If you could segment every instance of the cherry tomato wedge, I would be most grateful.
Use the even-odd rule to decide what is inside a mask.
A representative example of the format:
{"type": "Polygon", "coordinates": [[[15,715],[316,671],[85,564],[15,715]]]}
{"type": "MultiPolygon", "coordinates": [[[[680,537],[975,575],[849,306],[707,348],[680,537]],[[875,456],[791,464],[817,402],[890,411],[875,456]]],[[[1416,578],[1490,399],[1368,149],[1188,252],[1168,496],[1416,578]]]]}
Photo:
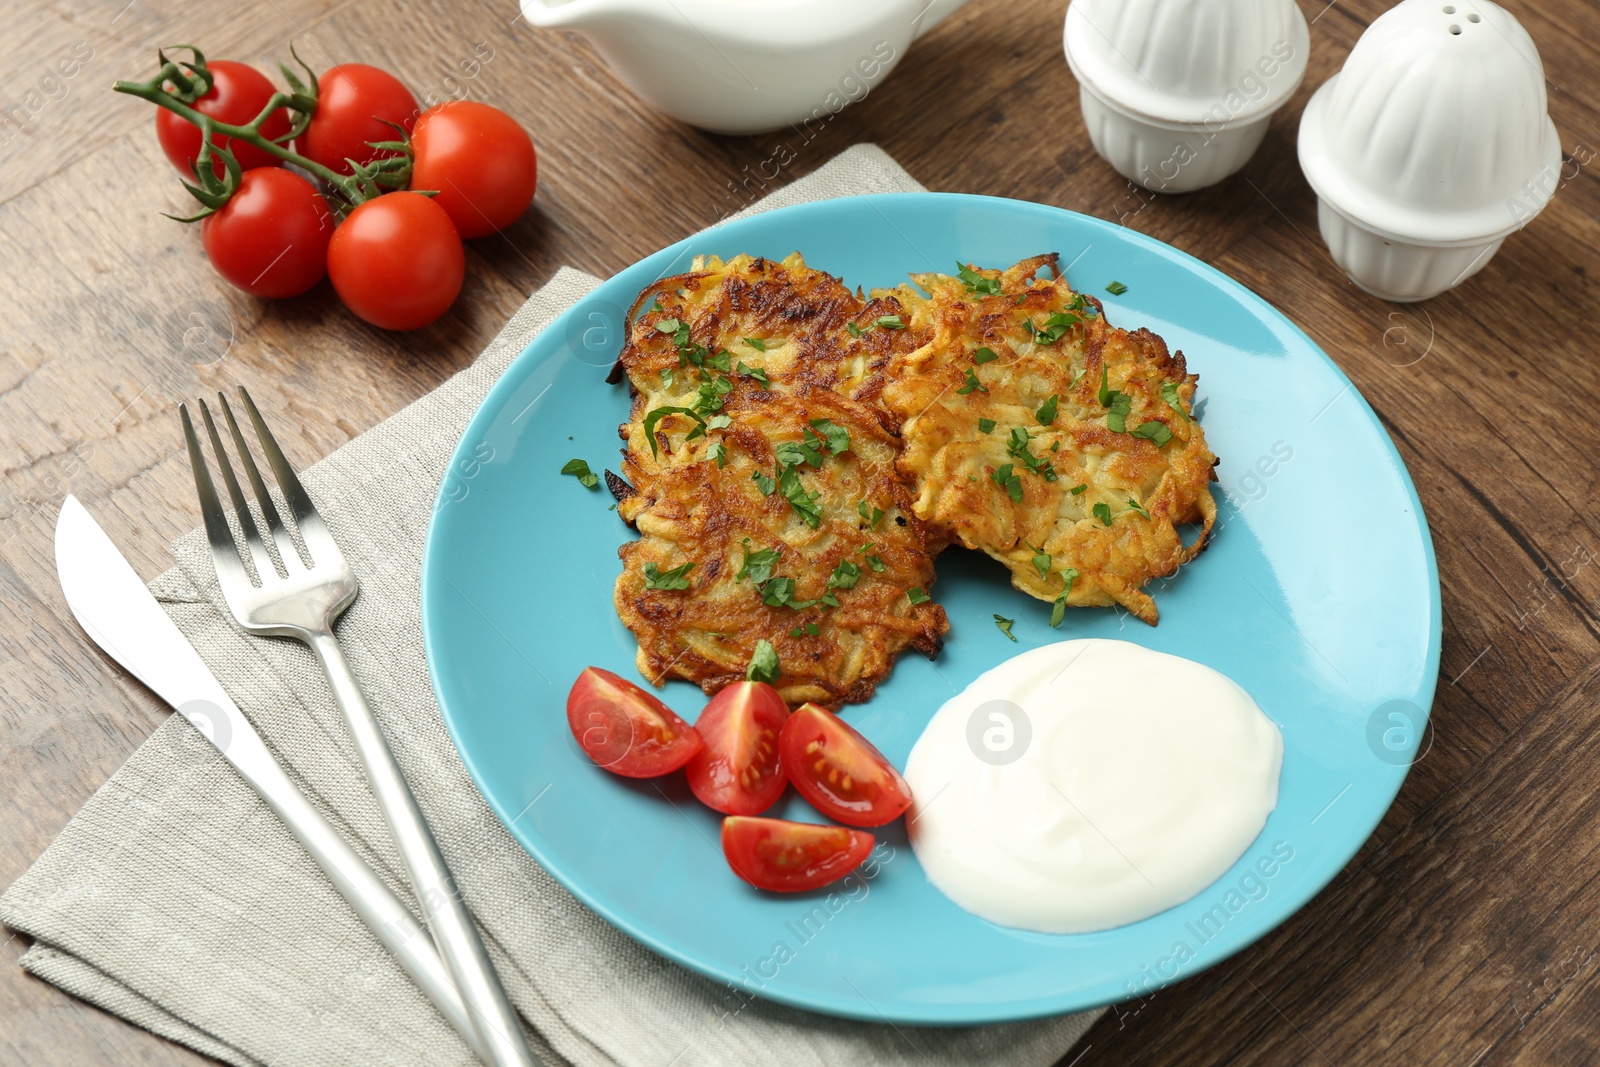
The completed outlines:
{"type": "Polygon", "coordinates": [[[687,764],[686,773],[692,791],[706,806],[728,815],[756,815],[770,807],[783,792],[785,783],[779,752],[779,736],[789,711],[778,691],[766,683],[746,681],[727,686],[713,697],[695,723],[706,747],[687,764]]]}
{"type": "MultiPolygon", "coordinates": [[[[247,64],[226,60],[209,60],[206,64],[214,79],[212,88],[193,103],[194,109],[220,122],[242,126],[254,120],[265,107],[276,90],[267,77],[247,64]]],[[[159,109],[156,118],[158,140],[170,161],[184,176],[191,176],[202,144],[200,128],[167,109],[159,109]]],[[[282,160],[251,144],[233,141],[219,134],[213,134],[213,144],[228,148],[234,155],[242,170],[264,167],[282,167],[282,160]]],[[[288,132],[291,125],[288,110],[280,108],[269,117],[260,129],[264,137],[274,140],[288,132]]],[[[226,171],[220,160],[213,160],[213,172],[220,178],[226,171]]]]}
{"type": "Polygon", "coordinates": [[[415,99],[402,82],[386,71],[364,64],[350,63],[331,67],[318,78],[318,104],[305,130],[295,141],[298,153],[340,174],[353,173],[349,160],[362,164],[398,153],[370,148],[370,142],[393,142],[401,137],[389,122],[411,131],[418,109],[415,99]]]}
{"type": "Polygon", "coordinates": [[[530,137],[514,119],[490,105],[465,100],[445,102],[422,113],[413,130],[414,165],[409,187],[438,193],[433,199],[452,217],[463,239],[478,238],[506,228],[523,215],[533,199],[536,183],[536,154],[530,137]]]}
{"type": "Polygon", "coordinates": [[[756,888],[776,892],[798,892],[815,889],[844,877],[862,864],[874,847],[874,837],[865,831],[776,819],[731,816],[723,820],[722,846],[730,866],[737,875],[756,888]]]}
{"type": "Polygon", "coordinates": [[[782,763],[789,780],[818,811],[831,818],[852,826],[869,827],[884,825],[903,814],[913,802],[910,787],[887,759],[862,735],[833,714],[809,702],[795,711],[783,725],[779,744],[782,763]]]}
{"type": "Polygon", "coordinates": [[[656,777],[678,769],[703,748],[699,733],[651,693],[609,671],[590,666],[581,673],[569,693],[567,704],[568,723],[580,747],[597,765],[619,775],[636,778],[656,777]]]}
{"type": "Polygon", "coordinates": [[[327,249],[334,231],[334,219],[323,197],[305,178],[276,166],[244,171],[238,189],[222,208],[203,219],[202,240],[208,259],[228,282],[253,295],[270,299],[296,296],[315,286],[326,274],[327,249]]]}
{"type": "Polygon", "coordinates": [[[432,323],[453,304],[464,279],[465,257],[461,240],[447,214],[429,198],[413,192],[396,191],[358,205],[334,232],[328,250],[328,274],[339,296],[350,310],[367,322],[388,330],[414,330],[432,323]]]}

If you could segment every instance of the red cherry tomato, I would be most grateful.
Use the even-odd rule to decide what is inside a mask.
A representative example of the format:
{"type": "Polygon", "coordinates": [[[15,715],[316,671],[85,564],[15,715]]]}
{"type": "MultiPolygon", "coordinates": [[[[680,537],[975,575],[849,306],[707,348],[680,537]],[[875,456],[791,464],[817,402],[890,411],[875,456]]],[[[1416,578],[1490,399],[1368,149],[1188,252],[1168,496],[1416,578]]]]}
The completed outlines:
{"type": "Polygon", "coordinates": [[[451,217],[463,238],[481,237],[507,228],[524,213],[533,199],[536,183],[536,154],[530,137],[514,119],[492,106],[471,101],[450,101],[424,111],[413,129],[414,166],[409,188],[438,192],[434,199],[451,217]]]}
{"type": "Polygon", "coordinates": [[[361,164],[398,153],[371,149],[368,142],[395,141],[399,136],[387,121],[411,130],[418,111],[416,100],[402,82],[384,70],[363,64],[350,63],[331,67],[318,78],[318,104],[309,124],[295,142],[295,149],[302,155],[340,174],[351,174],[350,158],[361,164]]]}
{"type": "Polygon", "coordinates": [[[464,277],[465,263],[463,245],[448,215],[429,198],[413,192],[391,192],[357,206],[336,230],[328,250],[328,273],[342,301],[361,319],[387,330],[411,330],[430,324],[445,312],[457,297],[464,277]]]}
{"type": "Polygon", "coordinates": [[[870,827],[883,825],[902,815],[913,803],[910,787],[887,759],[858,732],[831,713],[809,702],[795,711],[783,725],[779,744],[782,763],[790,782],[820,813],[851,826],[870,827]]]}
{"type": "Polygon", "coordinates": [[[874,837],[865,831],[775,819],[732,816],[724,819],[722,831],[723,850],[731,868],[739,877],[758,888],[775,892],[798,892],[814,889],[840,879],[861,865],[874,848],[874,837]]]}
{"type": "MultiPolygon", "coordinates": [[[[225,60],[209,60],[206,65],[215,79],[212,88],[192,104],[196,110],[219,121],[233,125],[246,125],[262,112],[275,90],[271,82],[257,70],[243,63],[225,60]]],[[[157,135],[165,154],[180,172],[190,177],[202,143],[201,129],[165,108],[158,110],[156,118],[157,135]]],[[[214,134],[212,144],[229,148],[243,170],[265,167],[282,167],[282,160],[255,146],[214,134]]],[[[291,124],[288,110],[280,108],[274,112],[262,126],[261,133],[270,140],[288,133],[291,124]]],[[[220,160],[213,160],[213,170],[219,178],[226,172],[220,160]]]]}
{"type": "Polygon", "coordinates": [[[778,691],[766,683],[747,681],[727,686],[714,697],[700,715],[695,725],[706,745],[685,767],[691,790],[706,806],[728,815],[756,815],[770,807],[784,791],[785,780],[779,757],[778,736],[789,713],[778,691]]]}
{"type": "Polygon", "coordinates": [[[322,195],[303,177],[281,168],[267,167],[245,171],[237,191],[221,209],[203,219],[202,240],[206,253],[216,270],[234,286],[258,297],[283,298],[298,295],[317,285],[326,272],[328,246],[334,231],[334,219],[322,195]]]}
{"type": "Polygon", "coordinates": [[[619,775],[636,778],[656,777],[677,769],[702,749],[700,734],[653,695],[610,671],[590,666],[581,673],[568,695],[567,707],[569,726],[583,751],[600,766],[619,775]]]}

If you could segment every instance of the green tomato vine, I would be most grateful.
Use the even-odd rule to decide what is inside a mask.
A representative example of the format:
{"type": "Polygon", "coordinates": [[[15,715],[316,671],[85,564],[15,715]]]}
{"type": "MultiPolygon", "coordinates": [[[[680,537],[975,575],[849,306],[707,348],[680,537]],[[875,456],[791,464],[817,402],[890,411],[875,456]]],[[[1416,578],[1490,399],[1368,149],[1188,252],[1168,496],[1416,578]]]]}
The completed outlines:
{"type": "Polygon", "coordinates": [[[291,53],[306,75],[305,81],[285,62],[278,65],[291,91],[275,93],[255,118],[242,126],[221,122],[195,109],[194,103],[211,90],[215,81],[199,48],[192,45],[175,45],[158,51],[159,71],[145,82],[117,81],[115,91],[138,97],[172,112],[201,129],[202,146],[193,165],[195,183],[182,183],[204,210],[178,221],[193,222],[205,218],[226,204],[238,188],[243,173],[232,151],[213,143],[215,135],[253,145],[321,180],[334,197],[336,210],[341,217],[360,204],[408,184],[413,164],[412,149],[404,129],[396,125],[397,141],[367,142],[372,148],[400,153],[361,165],[350,159],[353,174],[343,175],[296,152],[286,145],[304,132],[317,108],[317,75],[291,47],[291,53]],[[260,129],[279,108],[287,108],[294,117],[289,130],[278,139],[267,138],[260,129]],[[182,61],[169,58],[166,51],[188,51],[190,58],[182,61]],[[212,161],[221,161],[225,173],[217,176],[212,161]]]}

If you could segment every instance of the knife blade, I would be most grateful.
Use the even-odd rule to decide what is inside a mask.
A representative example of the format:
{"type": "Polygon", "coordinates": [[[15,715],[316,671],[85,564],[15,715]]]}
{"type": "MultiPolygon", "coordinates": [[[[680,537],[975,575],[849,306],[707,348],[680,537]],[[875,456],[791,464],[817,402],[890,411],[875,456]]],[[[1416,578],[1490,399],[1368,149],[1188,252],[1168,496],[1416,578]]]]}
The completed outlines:
{"type": "Polygon", "coordinates": [[[484,1058],[481,1041],[453,981],[425,930],[401,901],[296,787],[247,719],[108,536],[73,495],[65,497],[55,528],[55,555],[58,577],[71,612],[93,642],[193,724],[275,811],[369,927],[480,1058],[484,1058]]]}

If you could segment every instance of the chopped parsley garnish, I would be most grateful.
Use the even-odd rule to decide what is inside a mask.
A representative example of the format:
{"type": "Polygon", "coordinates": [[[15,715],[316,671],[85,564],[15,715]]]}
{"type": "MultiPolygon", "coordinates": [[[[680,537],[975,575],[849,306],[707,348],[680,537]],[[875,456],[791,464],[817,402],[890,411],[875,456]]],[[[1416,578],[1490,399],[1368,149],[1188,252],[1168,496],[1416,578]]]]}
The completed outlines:
{"type": "Polygon", "coordinates": [[[913,587],[907,591],[907,598],[913,606],[918,605],[928,602],[932,599],[921,587],[913,587]]]}
{"type": "Polygon", "coordinates": [[[1109,388],[1108,367],[1102,364],[1102,381],[1099,388],[1098,397],[1100,404],[1107,409],[1107,425],[1110,430],[1119,433],[1126,432],[1125,424],[1126,416],[1130,412],[1132,400],[1130,395],[1119,390],[1109,388]]]}
{"type": "Polygon", "coordinates": [[[694,562],[687,563],[663,572],[659,570],[657,564],[651,562],[644,564],[643,571],[647,590],[684,590],[689,588],[690,582],[686,576],[695,566],[694,562]]]}
{"type": "Polygon", "coordinates": [[[726,461],[726,449],[725,444],[720,441],[714,445],[710,451],[710,455],[714,460],[718,469],[724,468],[726,461]]]}
{"type": "Polygon", "coordinates": [[[859,338],[863,332],[861,328],[853,322],[849,322],[846,327],[847,331],[854,337],[859,338]]]}
{"type": "Polygon", "coordinates": [[[1041,548],[1031,545],[1027,546],[1034,549],[1035,554],[1032,559],[1032,563],[1042,579],[1047,579],[1053,566],[1052,557],[1041,548]]]}
{"type": "Polygon", "coordinates": [[[752,480],[756,482],[759,490],[765,495],[771,495],[774,491],[776,487],[776,483],[773,478],[769,477],[762,472],[758,470],[752,473],[752,480]]]}
{"type": "Polygon", "coordinates": [[[1058,475],[1049,461],[1032,453],[1030,446],[1030,438],[1028,433],[1023,427],[1013,427],[1010,432],[1007,448],[1008,455],[1021,461],[1030,471],[1043,477],[1048,481],[1055,481],[1058,475]]]}
{"type": "Polygon", "coordinates": [[[1058,627],[1063,619],[1072,587],[1079,574],[1077,568],[1062,568],[1060,573],[1064,581],[1064,588],[1062,592],[1053,603],[1049,624],[1053,628],[1058,627]]]}
{"type": "Polygon", "coordinates": [[[1113,522],[1113,517],[1109,505],[1103,502],[1099,502],[1094,505],[1092,509],[1093,514],[1097,518],[1106,526],[1111,526],[1113,522]]]}
{"type": "Polygon", "coordinates": [[[599,481],[599,476],[591,471],[585,460],[578,458],[570,459],[561,469],[560,473],[564,475],[574,475],[583,486],[590,489],[596,489],[599,481]]]}
{"type": "Polygon", "coordinates": [[[1087,487],[1086,483],[1080,483],[1070,489],[1070,493],[1074,496],[1080,495],[1086,491],[1087,487]]]}
{"type": "Polygon", "coordinates": [[[777,681],[781,673],[779,658],[773,645],[764,638],[758,641],[747,668],[747,680],[772,684],[777,681]]]}
{"type": "Polygon", "coordinates": [[[1105,287],[1106,291],[1115,296],[1119,296],[1123,295],[1128,291],[1128,287],[1119,281],[1114,280],[1105,287]]]}
{"type": "Polygon", "coordinates": [[[965,371],[965,384],[956,391],[959,395],[966,395],[976,391],[989,392],[977,377],[973,368],[969,367],[965,371]]]}
{"type": "Polygon", "coordinates": [[[850,560],[841,560],[830,576],[827,584],[829,589],[852,589],[858,582],[862,573],[859,566],[850,560]]]}
{"type": "Polygon", "coordinates": [[[1036,419],[1041,426],[1048,426],[1056,419],[1058,411],[1058,396],[1053,394],[1036,410],[1036,419]]]}
{"type": "Polygon", "coordinates": [[[740,569],[736,574],[736,582],[748,578],[758,586],[771,578],[782,552],[781,548],[750,551],[750,538],[745,538],[742,543],[744,558],[740,569]]]}
{"type": "Polygon", "coordinates": [[[806,491],[794,467],[790,466],[784,468],[780,473],[777,484],[779,493],[787,499],[795,513],[812,529],[819,529],[821,518],[821,508],[817,502],[820,496],[820,490],[806,491]]]}
{"type": "MultiPolygon", "coordinates": [[[[850,438],[848,430],[835,424],[831,420],[824,418],[810,420],[809,425],[819,433],[825,441],[828,451],[836,456],[849,450],[850,446],[850,438]]],[[[808,439],[812,436],[808,430],[807,435],[808,439]]]]}
{"type": "Polygon", "coordinates": [[[815,623],[808,622],[794,628],[789,633],[790,637],[798,638],[803,635],[808,636],[818,636],[820,633],[820,626],[815,623]]]}
{"type": "Polygon", "coordinates": [[[1146,519],[1150,518],[1148,511],[1133,498],[1129,498],[1127,502],[1129,507],[1126,510],[1134,511],[1146,519]]]}
{"type": "Polygon", "coordinates": [[[821,442],[807,430],[807,439],[799,442],[791,441],[781,442],[774,446],[774,453],[779,463],[786,467],[795,467],[809,463],[813,468],[820,467],[823,459],[820,449],[810,442],[814,440],[821,442]]]}
{"type": "Polygon", "coordinates": [[[706,424],[708,430],[717,430],[724,429],[732,424],[732,417],[725,415],[714,415],[707,420],[706,424]]]}
{"type": "Polygon", "coordinates": [[[978,295],[999,295],[1002,291],[1000,280],[987,278],[965,265],[958,262],[958,276],[969,292],[978,295]]]}
{"type": "Polygon", "coordinates": [[[878,318],[872,325],[882,329],[901,330],[905,329],[906,325],[900,315],[886,315],[878,318]]]}
{"type": "Polygon", "coordinates": [[[731,362],[731,354],[725,349],[713,355],[705,357],[704,365],[712,367],[725,373],[730,370],[731,362]]]}
{"type": "Polygon", "coordinates": [[[1183,406],[1177,383],[1168,381],[1161,384],[1160,391],[1161,395],[1166,404],[1186,421],[1190,421],[1190,416],[1183,406]]]}
{"type": "Polygon", "coordinates": [[[985,434],[991,433],[994,429],[996,425],[996,420],[985,418],[978,419],[978,426],[981,432],[985,434]]]}
{"type": "Polygon", "coordinates": [[[663,311],[659,296],[652,301],[652,302],[640,315],[663,311]]]}
{"type": "Polygon", "coordinates": [[[885,569],[885,563],[881,558],[870,551],[874,546],[872,542],[868,542],[857,550],[857,554],[863,554],[865,562],[874,573],[881,572],[885,569]]]}
{"type": "Polygon", "coordinates": [[[1080,316],[1066,312],[1056,312],[1049,315],[1041,326],[1034,326],[1030,320],[1026,320],[1024,324],[1032,335],[1035,344],[1046,345],[1053,344],[1081,320],[1080,316]]]}
{"type": "Polygon", "coordinates": [[[1132,436],[1146,438],[1159,447],[1163,446],[1171,440],[1172,434],[1170,430],[1163,422],[1151,420],[1143,423],[1132,432],[1132,436]]]}
{"type": "Polygon", "coordinates": [[[1013,642],[1017,642],[1018,639],[1012,634],[1012,628],[1015,620],[1006,618],[997,613],[993,615],[996,626],[1007,638],[1013,642]]]}
{"type": "Polygon", "coordinates": [[[767,349],[767,339],[759,338],[744,337],[743,340],[745,344],[756,351],[764,353],[767,349]]]}
{"type": "Polygon", "coordinates": [[[796,584],[793,578],[779,576],[772,578],[756,586],[762,595],[762,604],[772,607],[788,607],[794,610],[803,610],[820,604],[830,607],[836,607],[840,604],[831,592],[818,599],[807,601],[799,601],[794,599],[796,584]]]}
{"type": "Polygon", "coordinates": [[[740,360],[735,369],[736,373],[759,382],[764,389],[770,389],[770,382],[766,373],[763,369],[750,367],[740,360]]]}
{"type": "Polygon", "coordinates": [[[665,385],[670,388],[674,385],[674,370],[671,368],[662,368],[659,373],[662,380],[665,385]]]}
{"type": "Polygon", "coordinates": [[[1006,491],[1014,503],[1021,503],[1023,496],[1023,491],[1020,479],[1013,471],[1013,464],[1008,463],[1001,466],[991,473],[991,480],[1006,491]]]}
{"type": "Polygon", "coordinates": [[[696,400],[693,406],[697,413],[704,414],[720,410],[723,404],[725,396],[732,390],[733,384],[727,377],[720,376],[707,379],[698,387],[696,400]]]}
{"type": "Polygon", "coordinates": [[[706,427],[705,421],[701,414],[692,408],[676,406],[661,406],[653,409],[646,414],[643,424],[643,430],[651,449],[653,456],[658,454],[656,435],[657,426],[664,417],[673,414],[680,414],[690,417],[697,425],[686,440],[704,434],[706,427]]]}
{"type": "Polygon", "coordinates": [[[973,354],[972,360],[975,365],[981,365],[999,359],[998,354],[988,347],[984,346],[976,349],[973,354]]]}
{"type": "Polygon", "coordinates": [[[656,322],[655,329],[659,332],[672,336],[676,345],[682,347],[689,343],[689,328],[687,324],[676,318],[670,318],[656,322]]]}
{"type": "Polygon", "coordinates": [[[866,521],[868,529],[876,527],[885,515],[883,510],[874,506],[869,509],[867,501],[863,498],[858,504],[857,513],[866,521]]]}

